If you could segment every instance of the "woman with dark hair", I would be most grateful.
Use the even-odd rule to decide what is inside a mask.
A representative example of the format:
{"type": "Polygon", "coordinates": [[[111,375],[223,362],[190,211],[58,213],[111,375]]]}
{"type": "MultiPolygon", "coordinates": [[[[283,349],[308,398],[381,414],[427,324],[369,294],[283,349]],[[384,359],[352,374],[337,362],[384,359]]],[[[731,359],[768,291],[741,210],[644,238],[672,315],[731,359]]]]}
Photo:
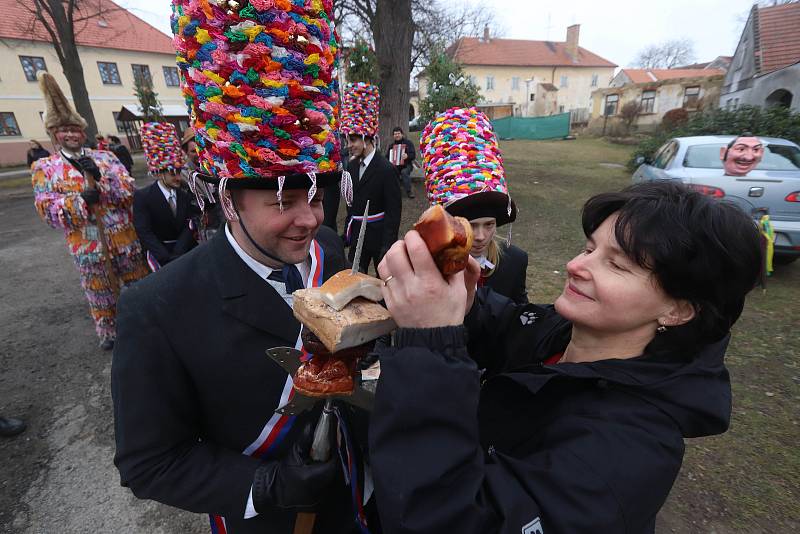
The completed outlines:
{"type": "Polygon", "coordinates": [[[731,409],[730,380],[723,361],[731,330],[743,309],[745,297],[758,279],[761,263],[758,233],[750,217],[736,207],[669,182],[634,185],[620,192],[594,196],[583,208],[583,228],[587,240],[585,250],[567,264],[567,283],[553,306],[518,305],[484,289],[474,291],[479,268],[473,261],[467,271],[443,280],[419,235],[412,231],[391,249],[380,266],[386,304],[399,326],[395,347],[380,354],[382,370],[370,432],[371,459],[384,532],[391,533],[654,533],[656,516],[680,471],[685,439],[722,433],[728,428],[731,409]]]}

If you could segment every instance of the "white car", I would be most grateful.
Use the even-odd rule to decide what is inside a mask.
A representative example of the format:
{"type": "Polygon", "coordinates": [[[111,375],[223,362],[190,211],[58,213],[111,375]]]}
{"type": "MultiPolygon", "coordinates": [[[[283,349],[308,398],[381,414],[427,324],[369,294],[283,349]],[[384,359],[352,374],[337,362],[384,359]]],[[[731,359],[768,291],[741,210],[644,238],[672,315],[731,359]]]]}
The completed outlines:
{"type": "Polygon", "coordinates": [[[657,151],[651,161],[640,160],[640,165],[633,175],[633,183],[660,180],[678,180],[705,194],[733,202],[757,219],[765,212],[769,214],[775,233],[775,263],[788,264],[800,257],[800,146],[784,139],[760,137],[765,146],[764,157],[758,166],[745,177],[724,176],[719,148],[726,147],[736,136],[698,136],[671,139],[657,151]]]}

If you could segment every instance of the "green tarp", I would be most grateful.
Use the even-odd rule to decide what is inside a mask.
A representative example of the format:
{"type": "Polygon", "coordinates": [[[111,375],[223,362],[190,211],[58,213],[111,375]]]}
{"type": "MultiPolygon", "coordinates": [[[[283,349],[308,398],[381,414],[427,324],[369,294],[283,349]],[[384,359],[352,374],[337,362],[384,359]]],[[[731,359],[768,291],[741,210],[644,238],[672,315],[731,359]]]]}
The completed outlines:
{"type": "Polygon", "coordinates": [[[539,140],[568,137],[570,130],[570,113],[561,114],[543,117],[508,117],[492,121],[495,132],[500,139],[516,139],[539,140]]]}

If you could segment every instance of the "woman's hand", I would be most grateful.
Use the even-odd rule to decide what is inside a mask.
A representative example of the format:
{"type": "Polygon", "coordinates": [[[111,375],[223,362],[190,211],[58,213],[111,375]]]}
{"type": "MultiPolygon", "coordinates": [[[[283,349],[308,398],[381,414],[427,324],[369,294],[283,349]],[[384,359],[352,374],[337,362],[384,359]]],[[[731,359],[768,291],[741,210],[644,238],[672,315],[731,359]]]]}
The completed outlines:
{"type": "MultiPolygon", "coordinates": [[[[460,272],[445,279],[436,266],[425,243],[416,231],[406,233],[404,240],[398,241],[391,247],[378,267],[378,273],[381,279],[388,281],[383,288],[383,295],[389,310],[398,326],[405,328],[432,328],[462,325],[466,310],[468,291],[464,272],[460,272]]],[[[472,294],[474,300],[474,287],[477,282],[475,277],[472,294]]]]}

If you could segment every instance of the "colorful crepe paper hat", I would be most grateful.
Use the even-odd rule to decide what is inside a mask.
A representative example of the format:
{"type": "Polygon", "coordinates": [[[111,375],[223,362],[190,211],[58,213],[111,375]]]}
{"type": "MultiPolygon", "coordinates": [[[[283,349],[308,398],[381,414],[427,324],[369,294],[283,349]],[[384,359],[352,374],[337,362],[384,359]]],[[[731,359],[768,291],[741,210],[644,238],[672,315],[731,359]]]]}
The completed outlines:
{"type": "Polygon", "coordinates": [[[142,144],[149,172],[154,174],[181,170],[185,165],[185,157],[178,139],[176,127],[172,124],[164,122],[150,122],[143,125],[140,132],[142,144]]]}
{"type": "Polygon", "coordinates": [[[363,136],[374,137],[378,134],[379,128],[380,98],[378,87],[363,82],[347,84],[344,94],[340,123],[340,131],[346,135],[354,134],[363,136]]]}
{"type": "Polygon", "coordinates": [[[441,204],[452,214],[472,220],[484,217],[495,217],[498,226],[513,222],[516,217],[516,207],[510,196],[505,178],[505,172],[497,138],[487,116],[475,108],[451,108],[437,116],[423,131],[420,142],[428,201],[432,204],[441,204]]]}
{"type": "Polygon", "coordinates": [[[228,188],[260,188],[281,190],[285,188],[317,188],[338,181],[341,176],[340,146],[336,130],[338,110],[338,87],[336,79],[339,43],[333,22],[333,0],[249,0],[173,0],[173,15],[171,20],[178,65],[182,73],[182,90],[191,112],[200,159],[201,178],[228,188]]]}

